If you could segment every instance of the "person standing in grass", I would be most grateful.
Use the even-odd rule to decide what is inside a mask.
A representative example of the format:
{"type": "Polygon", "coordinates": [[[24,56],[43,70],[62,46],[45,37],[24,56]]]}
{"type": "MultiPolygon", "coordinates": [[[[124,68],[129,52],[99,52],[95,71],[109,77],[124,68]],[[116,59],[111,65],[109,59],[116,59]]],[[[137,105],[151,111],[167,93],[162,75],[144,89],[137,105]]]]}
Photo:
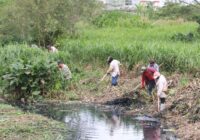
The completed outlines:
{"type": "Polygon", "coordinates": [[[149,63],[148,67],[153,68],[157,71],[159,72],[159,66],[155,61],[154,59],[150,59],[149,62],[149,63]]]}
{"type": "Polygon", "coordinates": [[[155,72],[154,74],[154,78],[156,82],[157,92],[157,100],[158,110],[159,112],[164,110],[165,108],[166,96],[167,98],[166,93],[168,88],[167,81],[164,75],[162,75],[158,72],[155,72]]]}
{"type": "Polygon", "coordinates": [[[141,82],[141,87],[142,89],[145,88],[145,84],[147,86],[147,90],[149,95],[150,95],[151,97],[152,93],[153,88],[155,88],[155,83],[156,85],[153,75],[156,71],[155,69],[150,67],[148,68],[144,66],[141,68],[142,79],[141,82]]]}
{"type": "Polygon", "coordinates": [[[111,75],[112,79],[111,80],[111,85],[113,86],[117,86],[118,84],[118,79],[120,75],[120,70],[119,65],[120,67],[120,61],[113,59],[110,55],[107,60],[107,62],[109,65],[109,67],[106,74],[109,75],[111,75]]]}

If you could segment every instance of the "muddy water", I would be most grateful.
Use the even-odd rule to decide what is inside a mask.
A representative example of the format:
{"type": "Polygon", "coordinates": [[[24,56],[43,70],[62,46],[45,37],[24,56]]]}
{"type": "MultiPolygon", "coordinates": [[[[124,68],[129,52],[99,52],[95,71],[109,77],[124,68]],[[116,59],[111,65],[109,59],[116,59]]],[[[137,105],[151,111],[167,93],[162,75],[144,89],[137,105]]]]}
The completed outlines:
{"type": "Polygon", "coordinates": [[[67,140],[178,140],[171,133],[165,132],[161,129],[159,123],[151,123],[140,121],[141,122],[136,121],[131,117],[126,117],[122,115],[123,111],[116,107],[106,106],[89,105],[77,104],[67,104],[57,105],[53,104],[49,105],[41,104],[36,106],[35,110],[39,113],[53,118],[54,119],[64,122],[68,128],[67,140]]]}

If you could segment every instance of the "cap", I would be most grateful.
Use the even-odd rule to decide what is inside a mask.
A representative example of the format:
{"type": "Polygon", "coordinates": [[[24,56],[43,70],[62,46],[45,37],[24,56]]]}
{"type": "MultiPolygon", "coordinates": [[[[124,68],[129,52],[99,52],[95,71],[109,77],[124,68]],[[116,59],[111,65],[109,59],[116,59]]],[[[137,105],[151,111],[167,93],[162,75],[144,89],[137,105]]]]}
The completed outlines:
{"type": "Polygon", "coordinates": [[[144,65],[143,67],[142,65],[140,73],[141,72],[142,73],[147,69],[144,65]]]}
{"type": "Polygon", "coordinates": [[[109,64],[113,59],[110,55],[107,59],[107,63],[109,64]]]}

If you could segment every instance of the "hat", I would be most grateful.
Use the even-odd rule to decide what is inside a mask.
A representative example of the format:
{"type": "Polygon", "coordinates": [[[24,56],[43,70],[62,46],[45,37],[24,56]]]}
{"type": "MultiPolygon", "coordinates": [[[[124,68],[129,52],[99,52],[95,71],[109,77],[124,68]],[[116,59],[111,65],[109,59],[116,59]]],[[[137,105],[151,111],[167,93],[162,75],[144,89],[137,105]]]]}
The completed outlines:
{"type": "Polygon", "coordinates": [[[159,72],[155,72],[153,76],[154,79],[157,79],[161,74],[159,72]]]}
{"type": "Polygon", "coordinates": [[[107,63],[110,64],[113,59],[110,55],[107,59],[107,63]]]}
{"type": "Polygon", "coordinates": [[[144,65],[143,67],[142,65],[140,73],[141,72],[142,73],[147,69],[144,65]]]}

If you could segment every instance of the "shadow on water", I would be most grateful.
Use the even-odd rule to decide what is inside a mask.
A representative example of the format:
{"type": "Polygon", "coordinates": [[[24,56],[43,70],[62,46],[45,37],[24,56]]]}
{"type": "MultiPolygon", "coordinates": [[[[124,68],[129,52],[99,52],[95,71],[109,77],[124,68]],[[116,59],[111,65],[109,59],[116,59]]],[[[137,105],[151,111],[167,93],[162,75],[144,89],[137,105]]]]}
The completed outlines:
{"type": "Polygon", "coordinates": [[[38,104],[27,110],[44,115],[54,119],[61,121],[65,123],[68,129],[67,140],[124,140],[122,139],[131,140],[178,140],[172,133],[164,132],[160,127],[160,123],[152,120],[147,120],[151,118],[141,116],[134,118],[130,116],[126,117],[122,115],[122,111],[120,108],[111,106],[89,105],[77,103],[70,104],[38,104]]]}

